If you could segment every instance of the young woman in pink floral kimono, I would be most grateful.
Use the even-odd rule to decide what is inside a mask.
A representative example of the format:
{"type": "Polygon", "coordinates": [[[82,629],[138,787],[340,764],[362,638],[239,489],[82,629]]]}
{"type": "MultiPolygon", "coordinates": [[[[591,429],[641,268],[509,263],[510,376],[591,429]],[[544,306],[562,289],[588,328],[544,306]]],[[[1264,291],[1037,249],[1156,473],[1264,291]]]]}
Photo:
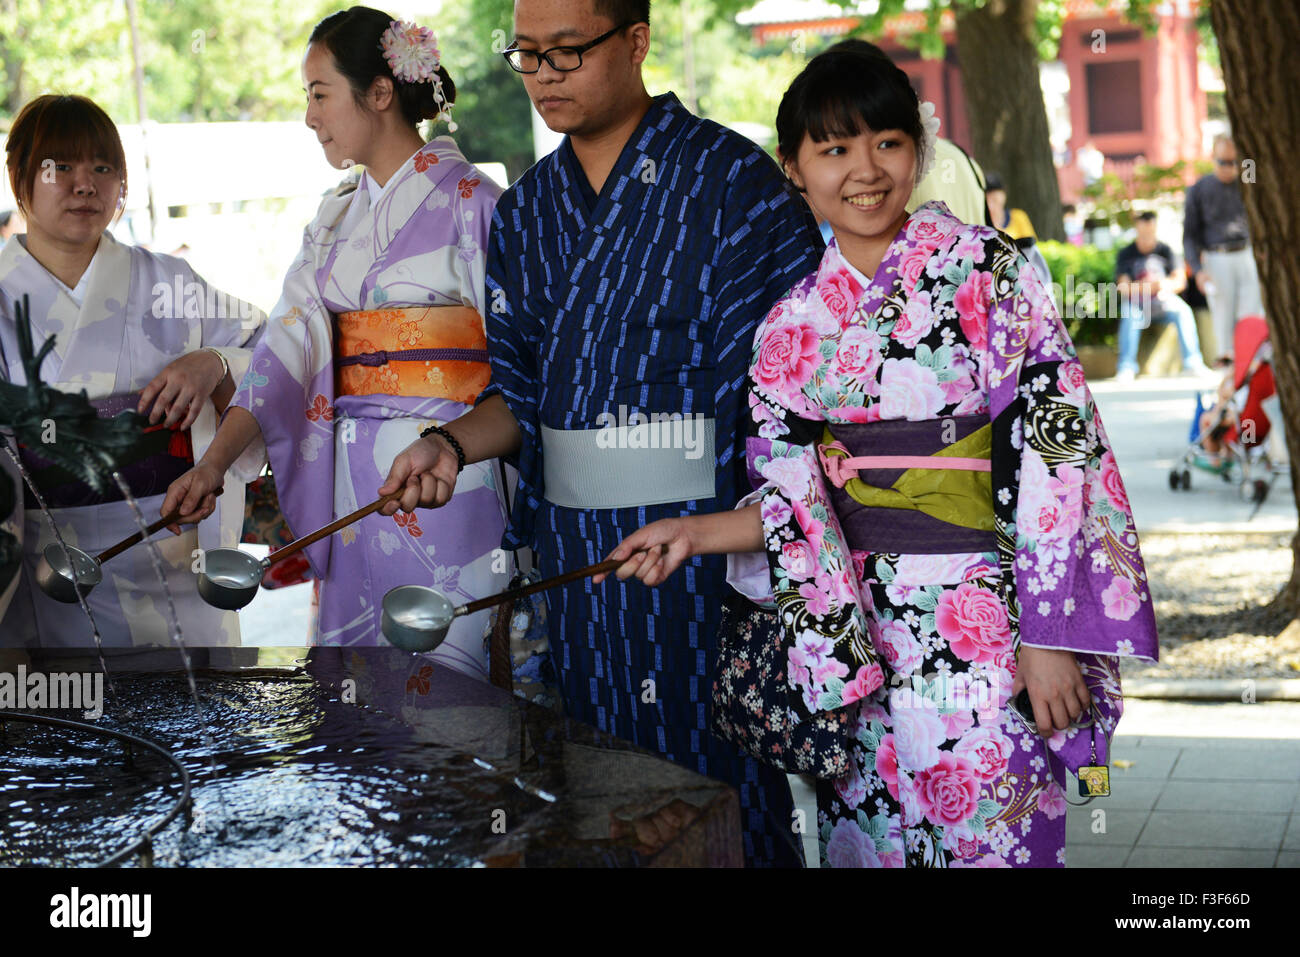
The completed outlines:
{"type": "Polygon", "coordinates": [[[788,90],[777,118],[780,150],[787,172],[836,232],[820,266],[775,306],[758,330],[750,373],[748,467],[756,490],[729,513],[657,522],[628,537],[612,555],[630,559],[618,572],[656,586],[690,554],[732,552],[730,582],[744,595],[779,610],[791,706],[801,717],[850,708],[850,770],[838,779],[818,781],[818,828],[823,866],[1060,866],[1065,860],[1065,769],[1103,763],[1121,708],[1119,656],[1157,657],[1154,615],[1129,503],[1083,371],[1046,290],[1008,239],[991,228],[960,223],[941,203],[927,203],[908,216],[904,204],[926,167],[933,137],[905,75],[869,44],[849,41],[816,57],[788,90]],[[1027,691],[1029,720],[1012,702],[1027,691]],[[665,542],[668,553],[631,554],[665,542]]]}

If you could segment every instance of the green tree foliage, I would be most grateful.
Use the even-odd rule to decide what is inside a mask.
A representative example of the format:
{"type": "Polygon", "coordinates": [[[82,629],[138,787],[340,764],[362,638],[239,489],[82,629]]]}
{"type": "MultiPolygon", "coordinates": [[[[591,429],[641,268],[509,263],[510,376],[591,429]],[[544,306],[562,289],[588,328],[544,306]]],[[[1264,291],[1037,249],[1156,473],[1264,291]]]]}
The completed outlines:
{"type": "MultiPolygon", "coordinates": [[[[940,17],[949,9],[955,14],[988,8],[996,15],[1003,5],[1001,0],[930,0],[924,11],[927,19],[926,29],[910,36],[908,43],[927,57],[940,57],[945,53],[940,32],[940,17]]],[[[1056,59],[1066,7],[1065,0],[1038,0],[1034,18],[1035,41],[1040,57],[1045,60],[1056,59]]],[[[886,21],[904,11],[907,0],[878,0],[875,13],[859,14],[860,24],[851,34],[870,40],[881,35],[886,21]]],[[[1129,0],[1126,18],[1143,29],[1155,29],[1154,10],[1159,0],[1129,0]]],[[[754,6],[755,0],[709,0],[714,16],[732,19],[739,13],[754,6]]],[[[827,0],[843,8],[856,8],[860,0],[827,0]]]]}
{"type": "Polygon", "coordinates": [[[748,29],[735,22],[735,14],[749,5],[721,0],[673,0],[652,6],[652,49],[645,68],[647,87],[654,94],[671,90],[698,114],[728,125],[742,123],[763,126],[771,136],[770,149],[775,147],[775,114],[785,90],[806,64],[808,58],[826,44],[819,38],[795,38],[786,43],[755,46],[748,29]],[[691,69],[687,69],[689,42],[691,69]]]}
{"type": "Polygon", "coordinates": [[[1215,165],[1209,160],[1186,161],[1180,160],[1168,166],[1140,163],[1135,166],[1130,180],[1126,181],[1113,173],[1105,173],[1101,179],[1085,188],[1082,194],[1095,204],[1093,218],[1115,223],[1125,229],[1134,226],[1134,212],[1155,205],[1181,206],[1186,188],[1185,178],[1190,174],[1196,179],[1213,171],[1215,165]]]}
{"type": "MultiPolygon", "coordinates": [[[[313,24],[341,5],[325,0],[254,2],[250,0],[149,0],[138,4],[146,109],[151,119],[162,122],[197,120],[289,120],[301,117],[305,100],[299,75],[302,52],[313,24]]],[[[137,121],[130,30],[123,0],[0,0],[0,60],[5,65],[0,81],[0,112],[10,119],[30,98],[46,92],[78,92],[97,100],[117,122],[137,121]]]]}
{"type": "MultiPolygon", "coordinates": [[[[147,112],[156,122],[300,119],[303,107],[299,67],[309,30],[322,17],[346,5],[333,0],[139,0],[139,11],[147,112]]],[[[758,48],[734,18],[754,0],[656,0],[652,8],[652,50],[644,72],[652,94],[671,89],[702,115],[726,123],[755,123],[771,129],[782,93],[807,60],[830,42],[815,35],[758,48]],[[692,68],[687,70],[687,24],[692,68]]],[[[130,38],[124,0],[0,0],[0,127],[31,97],[47,91],[82,92],[97,100],[120,122],[136,121],[130,38]]],[[[499,56],[512,37],[513,0],[447,0],[434,22],[445,62],[457,85],[457,139],[471,160],[505,162],[512,178],[532,163],[530,110],[522,82],[499,56]]],[[[1000,8],[1001,0],[931,0],[926,12],[930,27],[908,40],[929,56],[943,55],[939,24],[942,12],[1000,8]]],[[[1064,0],[1037,0],[1034,19],[1035,43],[1040,56],[1054,57],[1064,13],[1064,0]]],[[[885,19],[902,11],[905,0],[880,0],[876,13],[864,17],[855,34],[878,39],[885,19]]],[[[1129,18],[1148,25],[1154,0],[1131,0],[1129,18]]],[[[997,84],[998,77],[965,77],[966,84],[997,84]]],[[[834,0],[844,8],[855,0],[834,0]]]]}
{"type": "Polygon", "coordinates": [[[1079,246],[1053,241],[1043,241],[1037,245],[1049,268],[1061,300],[1057,303],[1071,339],[1076,346],[1089,345],[1117,346],[1118,319],[1117,302],[1112,294],[1118,248],[1104,250],[1092,245],[1079,246]]]}
{"type": "Polygon", "coordinates": [[[443,62],[458,87],[454,114],[458,129],[454,135],[460,148],[472,162],[504,162],[512,181],[534,162],[530,106],[521,78],[506,63],[501,54],[512,40],[513,0],[454,0],[443,5],[443,14],[428,25],[436,31],[443,62]]]}
{"type": "Polygon", "coordinates": [[[94,91],[118,109],[127,105],[131,72],[130,43],[124,4],[118,0],[0,0],[0,51],[3,112],[11,117],[26,101],[43,92],[57,90],[94,91]]]}
{"type": "Polygon", "coordinates": [[[311,29],[322,18],[343,6],[326,0],[311,0],[301,3],[253,3],[248,0],[148,0],[139,4],[146,83],[146,106],[151,118],[161,121],[276,120],[300,119],[306,103],[300,75],[302,58],[311,29]]]}

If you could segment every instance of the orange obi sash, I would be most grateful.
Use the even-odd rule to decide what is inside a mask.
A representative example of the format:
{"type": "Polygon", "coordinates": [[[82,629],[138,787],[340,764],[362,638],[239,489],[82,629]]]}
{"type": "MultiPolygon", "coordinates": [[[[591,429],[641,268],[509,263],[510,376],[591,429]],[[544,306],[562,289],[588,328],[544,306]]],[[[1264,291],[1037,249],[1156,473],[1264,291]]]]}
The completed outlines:
{"type": "Polygon", "coordinates": [[[491,380],[482,318],[474,308],[465,306],[435,306],[349,312],[337,315],[336,393],[340,395],[389,394],[403,396],[443,398],[471,405],[491,380]]]}

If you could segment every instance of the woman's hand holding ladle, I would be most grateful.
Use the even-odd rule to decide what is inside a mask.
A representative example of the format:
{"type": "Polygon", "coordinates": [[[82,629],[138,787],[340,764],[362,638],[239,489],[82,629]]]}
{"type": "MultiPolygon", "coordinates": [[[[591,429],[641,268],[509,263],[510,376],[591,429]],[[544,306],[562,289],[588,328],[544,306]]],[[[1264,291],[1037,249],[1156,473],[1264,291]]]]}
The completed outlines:
{"type": "Polygon", "coordinates": [[[181,525],[197,523],[212,513],[215,508],[214,490],[223,486],[225,473],[251,443],[261,435],[261,429],[255,417],[241,406],[228,410],[209,448],[194,468],[179,477],[169,487],[162,506],[163,515],[179,510],[182,518],[167,527],[174,534],[181,534],[181,525]]]}

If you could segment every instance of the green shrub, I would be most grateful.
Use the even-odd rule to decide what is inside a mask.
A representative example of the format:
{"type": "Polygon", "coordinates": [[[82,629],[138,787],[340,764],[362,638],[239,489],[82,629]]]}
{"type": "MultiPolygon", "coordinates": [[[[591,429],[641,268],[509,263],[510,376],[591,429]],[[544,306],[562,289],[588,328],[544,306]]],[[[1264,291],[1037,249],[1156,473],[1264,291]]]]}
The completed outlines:
{"type": "Polygon", "coordinates": [[[1117,249],[1104,250],[1092,245],[1081,246],[1053,241],[1042,241],[1038,246],[1052,274],[1054,286],[1053,293],[1067,331],[1075,345],[1096,345],[1117,348],[1119,319],[1114,286],[1117,249]]]}

